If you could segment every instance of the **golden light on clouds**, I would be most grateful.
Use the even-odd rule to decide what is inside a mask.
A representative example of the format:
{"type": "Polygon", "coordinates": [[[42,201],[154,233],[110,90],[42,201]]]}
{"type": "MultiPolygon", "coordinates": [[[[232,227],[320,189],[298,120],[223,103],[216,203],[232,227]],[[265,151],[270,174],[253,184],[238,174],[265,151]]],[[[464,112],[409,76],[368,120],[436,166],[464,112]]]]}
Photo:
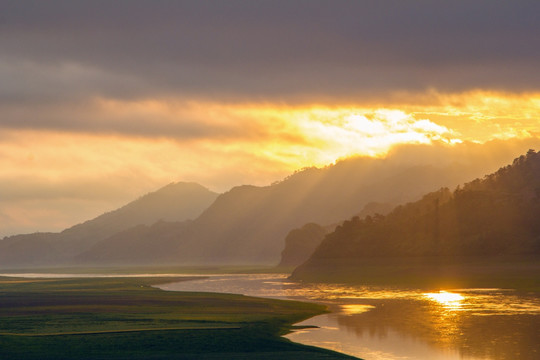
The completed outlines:
{"type": "Polygon", "coordinates": [[[495,138],[502,138],[537,136],[540,132],[540,93],[504,93],[490,92],[477,90],[458,94],[447,94],[432,92],[424,97],[419,105],[403,104],[398,105],[405,111],[409,111],[417,116],[424,116],[429,118],[433,121],[450,127],[464,136],[466,140],[483,142],[495,138]]]}
{"type": "MultiPolygon", "coordinates": [[[[498,138],[527,137],[540,135],[540,94],[506,94],[475,91],[461,94],[441,94],[433,92],[412,98],[404,96],[394,99],[394,103],[289,105],[262,103],[222,103],[168,99],[152,99],[133,101],[97,99],[92,103],[70,109],[48,107],[44,118],[53,124],[50,129],[5,129],[1,131],[3,140],[0,146],[3,175],[37,176],[49,179],[77,176],[89,178],[122,172],[152,174],[155,179],[177,179],[186,177],[209,180],[212,175],[229,167],[259,174],[259,182],[251,177],[245,180],[261,184],[301,167],[326,165],[340,158],[355,155],[383,156],[393,145],[402,144],[459,143],[465,141],[483,142],[498,138]]],[[[14,115],[21,119],[35,114],[20,108],[14,115]]],[[[232,183],[223,182],[220,187],[229,187],[232,183]]]]}
{"type": "Polygon", "coordinates": [[[459,140],[451,137],[451,131],[443,126],[438,125],[426,119],[417,120],[409,114],[399,110],[379,109],[342,109],[321,111],[317,109],[313,111],[299,115],[298,128],[307,138],[321,145],[317,148],[323,148],[325,155],[321,154],[326,162],[342,157],[354,155],[362,155],[377,156],[386,153],[390,147],[397,144],[418,143],[429,143],[435,140],[451,143],[459,140]]]}
{"type": "MultiPolygon", "coordinates": [[[[267,159],[290,171],[301,167],[315,165],[325,165],[339,158],[354,155],[365,155],[376,156],[384,154],[392,145],[408,143],[429,143],[433,141],[456,142],[461,140],[452,137],[452,133],[448,128],[436,124],[427,119],[416,120],[413,116],[398,110],[341,108],[334,109],[316,108],[296,108],[254,107],[250,104],[245,108],[238,106],[225,107],[221,110],[213,108],[212,104],[205,104],[202,112],[181,112],[176,123],[180,132],[183,125],[197,121],[196,127],[188,125],[185,132],[175,140],[193,145],[197,144],[226,153],[233,154],[247,150],[258,157],[267,159]],[[181,116],[187,116],[188,121],[184,122],[181,116]]],[[[166,114],[155,114],[151,117],[158,120],[156,126],[168,127],[176,109],[169,109],[166,114]]]]}
{"type": "MultiPolygon", "coordinates": [[[[397,144],[434,144],[451,147],[463,142],[483,143],[489,140],[536,137],[540,132],[540,93],[513,94],[474,91],[460,94],[443,94],[432,92],[416,95],[401,95],[379,102],[349,104],[326,103],[314,104],[239,103],[216,102],[200,100],[157,99],[122,100],[101,98],[71,106],[43,105],[44,109],[26,108],[3,108],[3,112],[12,122],[12,126],[0,128],[0,182],[11,202],[0,205],[0,217],[24,218],[22,201],[41,199],[64,203],[70,199],[93,202],[108,201],[112,208],[147,192],[174,181],[196,181],[217,191],[225,191],[234,185],[245,184],[266,185],[306,166],[324,166],[341,158],[356,155],[383,156],[397,144]]],[[[36,210],[40,217],[47,216],[36,210]]]]}
{"type": "MultiPolygon", "coordinates": [[[[178,176],[189,172],[205,173],[203,169],[213,169],[231,166],[257,167],[258,162],[264,163],[264,168],[274,168],[273,174],[291,171],[305,166],[324,165],[343,157],[354,155],[382,156],[396,144],[429,144],[434,142],[452,144],[469,141],[482,143],[496,138],[528,137],[540,135],[540,93],[520,95],[474,91],[460,94],[441,94],[433,92],[412,97],[402,96],[394,99],[394,103],[289,105],[262,103],[220,103],[200,101],[182,101],[174,99],[150,99],[134,101],[98,99],[84,106],[78,105],[73,109],[48,107],[43,118],[52,124],[49,129],[29,128],[14,128],[1,130],[3,140],[1,145],[3,168],[21,175],[37,174],[46,178],[64,177],[75,167],[80,175],[89,176],[113,172],[117,169],[146,172],[150,167],[157,178],[163,178],[176,167],[178,176]]],[[[21,120],[36,114],[29,109],[19,109],[13,116],[21,120]]]]}

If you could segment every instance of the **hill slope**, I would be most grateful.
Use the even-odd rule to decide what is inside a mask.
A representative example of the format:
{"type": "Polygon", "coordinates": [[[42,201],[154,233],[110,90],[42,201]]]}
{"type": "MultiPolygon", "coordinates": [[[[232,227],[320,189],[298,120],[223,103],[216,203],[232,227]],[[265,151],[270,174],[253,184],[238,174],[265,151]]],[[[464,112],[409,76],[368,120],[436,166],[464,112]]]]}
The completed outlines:
{"type": "MultiPolygon", "coordinates": [[[[507,256],[539,258],[540,252],[540,154],[530,150],[527,154],[516,159],[513,163],[482,179],[477,179],[452,192],[446,188],[426,195],[419,201],[398,207],[385,216],[367,217],[363,219],[355,217],[345,222],[332,233],[328,234],[309,260],[294,271],[292,276],[296,279],[310,279],[332,267],[349,266],[372,262],[377,257],[382,263],[416,261],[420,258],[435,257],[453,258],[473,256],[483,258],[507,256]]],[[[339,280],[339,276],[335,276],[333,280],[339,280]]]]}
{"type": "Polygon", "coordinates": [[[271,186],[259,187],[247,185],[236,187],[218,197],[214,203],[190,224],[159,224],[139,230],[136,235],[131,231],[122,232],[97,244],[77,258],[87,264],[109,264],[178,263],[186,265],[215,264],[277,264],[284,246],[284,238],[290,230],[311,222],[326,224],[335,223],[360,212],[367,203],[377,201],[397,204],[416,199],[423,193],[434,190],[442,185],[452,186],[471,178],[477,169],[465,168],[455,165],[442,167],[428,166],[407,166],[391,165],[383,159],[357,158],[342,161],[324,168],[310,168],[302,170],[271,186]],[[157,247],[151,256],[144,256],[146,249],[151,247],[153,242],[157,247]],[[124,250],[128,249],[132,256],[124,250]]]}
{"type": "MultiPolygon", "coordinates": [[[[290,231],[285,238],[285,247],[281,253],[281,259],[278,268],[293,268],[301,264],[307,260],[322,241],[327,233],[334,231],[338,224],[323,226],[313,223],[308,223],[301,227],[290,231]]],[[[368,215],[381,214],[386,214],[394,208],[391,204],[370,202],[362,210],[357,216],[362,218],[368,215]]]]}
{"type": "Polygon", "coordinates": [[[59,233],[40,233],[20,235],[7,237],[0,241],[0,266],[57,265],[66,263],[74,256],[116,233],[138,225],[150,225],[160,220],[167,221],[182,221],[195,218],[214,201],[218,194],[214,193],[198,184],[181,182],[170,184],[154,192],[147,194],[132,202],[116,210],[101,215],[93,219],[67,229],[59,233]]]}

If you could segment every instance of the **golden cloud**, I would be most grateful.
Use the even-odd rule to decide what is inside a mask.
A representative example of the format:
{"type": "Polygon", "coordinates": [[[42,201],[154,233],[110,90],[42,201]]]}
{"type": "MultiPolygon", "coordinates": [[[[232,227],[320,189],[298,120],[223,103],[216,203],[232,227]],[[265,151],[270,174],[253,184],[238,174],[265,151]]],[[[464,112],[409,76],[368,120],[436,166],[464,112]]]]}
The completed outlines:
{"type": "MultiPolygon", "coordinates": [[[[522,139],[538,136],[540,132],[540,94],[511,94],[476,91],[458,94],[433,93],[395,96],[392,101],[351,104],[328,103],[324,104],[219,103],[200,100],[158,99],[124,100],[99,98],[89,102],[70,106],[46,105],[42,108],[3,109],[4,119],[0,127],[0,182],[13,203],[0,209],[7,217],[23,219],[21,210],[15,210],[13,202],[31,199],[74,199],[78,201],[108,201],[112,204],[128,200],[172,181],[196,181],[219,191],[244,183],[264,185],[288,175],[294,170],[308,166],[322,166],[341,158],[356,155],[383,156],[398,145],[419,144],[451,147],[462,142],[484,143],[494,139],[522,139]]],[[[35,211],[36,217],[45,218],[44,214],[35,211]]]]}

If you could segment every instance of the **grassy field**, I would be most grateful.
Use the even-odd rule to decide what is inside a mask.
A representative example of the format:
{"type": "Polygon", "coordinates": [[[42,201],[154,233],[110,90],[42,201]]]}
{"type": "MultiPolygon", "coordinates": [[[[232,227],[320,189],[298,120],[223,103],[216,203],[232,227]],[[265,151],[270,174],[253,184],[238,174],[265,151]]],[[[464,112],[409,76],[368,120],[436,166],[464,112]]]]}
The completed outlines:
{"type": "Polygon", "coordinates": [[[326,311],[323,306],[315,304],[248,297],[239,295],[200,293],[167,292],[151,287],[156,284],[170,282],[172,278],[113,278],[31,279],[0,277],[0,359],[346,359],[350,357],[325,350],[296,344],[279,337],[290,330],[292,324],[326,311]]]}

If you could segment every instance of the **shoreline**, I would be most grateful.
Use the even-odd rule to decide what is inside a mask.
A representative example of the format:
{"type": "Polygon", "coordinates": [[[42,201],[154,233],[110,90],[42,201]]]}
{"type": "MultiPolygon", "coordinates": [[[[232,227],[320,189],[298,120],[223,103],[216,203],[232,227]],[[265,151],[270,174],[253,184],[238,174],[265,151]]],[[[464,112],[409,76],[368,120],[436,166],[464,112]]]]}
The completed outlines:
{"type": "Polygon", "coordinates": [[[147,277],[53,278],[36,278],[30,279],[3,277],[0,283],[0,290],[4,295],[0,300],[1,309],[0,356],[13,359],[76,359],[92,357],[107,359],[144,359],[150,357],[169,359],[180,358],[205,358],[219,354],[219,359],[235,359],[239,357],[250,359],[358,359],[353,357],[321,348],[298,344],[281,336],[293,329],[295,324],[327,311],[325,307],[317,304],[217,293],[165,291],[154,287],[160,284],[190,280],[195,278],[147,277]],[[59,325],[64,331],[57,331],[59,325]],[[142,321],[145,326],[137,325],[142,321]]]}

